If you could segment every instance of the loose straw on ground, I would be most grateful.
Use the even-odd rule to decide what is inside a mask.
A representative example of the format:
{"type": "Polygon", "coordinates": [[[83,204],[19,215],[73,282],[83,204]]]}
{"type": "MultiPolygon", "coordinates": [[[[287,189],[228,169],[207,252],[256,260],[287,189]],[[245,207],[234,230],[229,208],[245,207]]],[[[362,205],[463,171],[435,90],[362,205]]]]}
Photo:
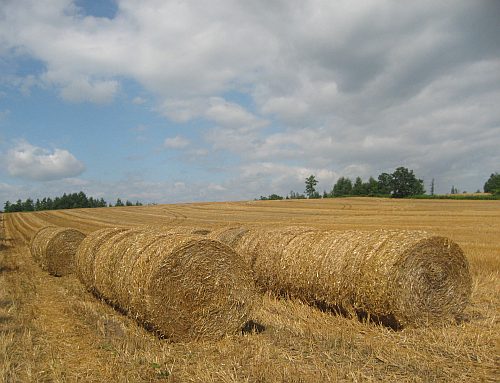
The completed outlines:
{"type": "Polygon", "coordinates": [[[251,272],[247,265],[230,247],[217,241],[198,236],[171,234],[141,228],[125,230],[103,229],[90,234],[80,248],[77,255],[77,273],[81,280],[88,288],[148,327],[175,341],[183,341],[201,339],[218,339],[225,335],[239,332],[249,319],[255,296],[255,290],[251,272]]]}

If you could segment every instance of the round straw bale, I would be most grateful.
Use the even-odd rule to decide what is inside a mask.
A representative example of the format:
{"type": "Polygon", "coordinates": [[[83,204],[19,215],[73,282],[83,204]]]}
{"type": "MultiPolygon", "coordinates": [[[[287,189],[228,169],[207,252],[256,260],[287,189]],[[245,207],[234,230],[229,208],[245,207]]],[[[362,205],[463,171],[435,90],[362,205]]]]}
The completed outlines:
{"type": "Polygon", "coordinates": [[[137,234],[143,233],[145,229],[137,228],[122,231],[107,239],[99,248],[96,253],[94,260],[94,284],[95,290],[111,304],[119,306],[116,290],[116,273],[122,267],[124,254],[129,247],[133,244],[137,234]]]}
{"type": "Polygon", "coordinates": [[[153,245],[161,238],[169,235],[156,230],[152,230],[133,233],[129,238],[128,245],[124,250],[121,260],[120,267],[117,268],[115,276],[115,292],[121,305],[125,310],[130,311],[131,307],[132,285],[130,281],[130,275],[134,269],[138,259],[149,247],[153,245]]]}
{"type": "Polygon", "coordinates": [[[100,247],[110,238],[126,230],[122,228],[104,228],[91,233],[83,240],[78,249],[75,259],[75,270],[78,277],[83,284],[85,286],[90,290],[95,291],[95,257],[100,247]]]}
{"type": "Polygon", "coordinates": [[[51,274],[57,276],[61,276],[69,274],[73,272],[76,253],[79,245],[86,236],[76,229],[59,227],[45,227],[37,232],[30,243],[31,247],[31,252],[43,270],[47,271],[51,274]]]}
{"type": "Polygon", "coordinates": [[[136,283],[143,271],[149,272],[148,284],[144,287],[150,292],[146,296],[146,313],[151,324],[164,335],[176,340],[205,338],[218,339],[225,335],[239,331],[248,320],[255,297],[255,291],[251,271],[242,259],[228,246],[212,240],[181,236],[170,236],[161,239],[161,246],[152,246],[146,251],[131,276],[136,283]],[[169,256],[160,256],[166,248],[173,248],[169,256]]]}
{"type": "MultiPolygon", "coordinates": [[[[125,248],[123,252],[122,259],[120,267],[116,269],[114,278],[115,284],[114,291],[123,306],[130,310],[131,300],[131,290],[135,288],[128,283],[130,273],[134,270],[136,263],[142,252],[146,251],[149,247],[154,245],[159,239],[169,235],[196,235],[205,236],[210,230],[202,227],[192,226],[179,226],[171,228],[156,226],[142,226],[136,235],[129,235],[125,248]]],[[[140,286],[135,287],[140,289],[140,286]]]]}
{"type": "Polygon", "coordinates": [[[35,233],[31,239],[29,246],[31,254],[36,263],[40,263],[44,246],[43,243],[42,238],[46,238],[43,233],[46,231],[50,231],[58,227],[54,226],[46,226],[41,228],[35,233]]]}
{"type": "Polygon", "coordinates": [[[280,253],[298,234],[315,231],[314,229],[307,227],[301,227],[295,226],[283,228],[270,228],[266,229],[254,228],[249,228],[238,226],[230,226],[216,230],[210,234],[210,238],[221,241],[236,250],[245,260],[250,265],[254,272],[254,277],[258,286],[268,289],[279,291],[282,287],[271,288],[277,275],[281,275],[280,266],[276,263],[280,257],[262,257],[261,254],[267,254],[280,253]],[[273,240],[266,241],[259,237],[265,232],[273,240]],[[261,267],[265,268],[264,272],[260,272],[261,267]]]}
{"type": "MultiPolygon", "coordinates": [[[[95,266],[95,278],[94,285],[97,294],[120,308],[129,315],[172,340],[217,339],[226,334],[237,333],[248,320],[255,297],[255,290],[251,272],[240,256],[227,246],[219,242],[194,235],[176,235],[142,228],[123,231],[108,238],[98,249],[94,260],[95,266]]],[[[88,260],[89,256],[81,259],[88,260]]]]}
{"type": "Polygon", "coordinates": [[[226,226],[228,227],[223,227],[212,231],[209,235],[209,237],[218,240],[227,245],[234,248],[238,242],[249,230],[248,228],[241,226],[226,226]]]}
{"type": "MultiPolygon", "coordinates": [[[[231,241],[233,247],[251,262],[256,282],[262,288],[278,293],[297,297],[305,301],[338,310],[345,313],[367,315],[396,327],[442,321],[454,318],[461,313],[469,301],[472,283],[467,260],[459,246],[447,238],[435,236],[421,231],[377,231],[373,232],[353,231],[325,231],[302,228],[249,229],[235,241],[231,241]]],[[[220,234],[219,239],[224,242],[224,236],[220,234]]]]}

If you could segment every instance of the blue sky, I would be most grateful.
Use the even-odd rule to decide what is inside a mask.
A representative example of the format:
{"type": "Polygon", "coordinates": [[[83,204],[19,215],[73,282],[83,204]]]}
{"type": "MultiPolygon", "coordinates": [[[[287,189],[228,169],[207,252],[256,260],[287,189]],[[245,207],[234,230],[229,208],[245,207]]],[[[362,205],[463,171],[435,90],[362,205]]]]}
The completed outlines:
{"type": "Polygon", "coordinates": [[[329,190],[340,176],[369,178],[403,165],[410,168],[428,185],[434,177],[437,192],[448,192],[453,185],[469,192],[481,188],[491,172],[500,171],[500,43],[500,4],[495,1],[425,1],[401,4],[397,1],[267,1],[243,2],[138,1],[0,0],[0,201],[58,195],[79,190],[112,201],[119,198],[152,202],[216,201],[249,199],[273,193],[286,194],[291,190],[302,192],[307,175],[316,174],[320,191],[329,190]]]}

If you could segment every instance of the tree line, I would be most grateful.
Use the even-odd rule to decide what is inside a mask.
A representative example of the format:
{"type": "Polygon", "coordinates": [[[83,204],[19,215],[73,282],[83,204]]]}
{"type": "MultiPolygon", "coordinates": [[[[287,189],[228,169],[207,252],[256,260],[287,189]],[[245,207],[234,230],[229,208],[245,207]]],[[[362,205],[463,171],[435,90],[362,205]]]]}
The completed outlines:
{"type": "MultiPolygon", "coordinates": [[[[360,177],[356,177],[354,181],[347,177],[340,177],[329,192],[325,191],[321,194],[315,189],[318,182],[315,176],[311,175],[305,179],[305,194],[292,191],[285,197],[275,194],[260,197],[261,200],[271,200],[317,198],[328,198],[348,196],[372,196],[402,198],[409,197],[423,196],[426,191],[422,180],[417,178],[412,170],[399,166],[393,173],[382,173],[376,178],[370,177],[365,183],[360,177]]],[[[80,208],[93,208],[118,206],[143,206],[138,200],[134,203],[128,200],[124,203],[119,197],[114,205],[107,202],[102,198],[87,197],[85,193],[81,191],[79,193],[65,194],[54,198],[46,197],[35,201],[29,198],[24,201],[19,199],[14,203],[6,201],[4,207],[4,212],[12,212],[35,211],[80,208]]],[[[485,193],[491,193],[495,198],[500,198],[500,175],[497,171],[491,175],[484,185],[483,189],[485,193]]],[[[434,196],[434,178],[430,186],[430,195],[434,196]]],[[[452,194],[457,194],[459,190],[452,186],[452,194]]]]}
{"type": "Polygon", "coordinates": [[[417,178],[412,170],[402,167],[398,167],[392,174],[386,173],[381,173],[377,179],[370,177],[367,182],[363,182],[358,176],[353,183],[349,178],[344,177],[340,177],[330,192],[325,195],[327,197],[350,196],[391,196],[395,198],[402,198],[417,195],[424,194],[425,190],[423,180],[417,178]]]}
{"type": "MultiPolygon", "coordinates": [[[[6,201],[4,205],[4,213],[13,212],[38,211],[51,210],[81,208],[88,208],[111,207],[114,205],[107,202],[102,198],[99,199],[91,197],[87,197],[84,192],[80,191],[79,193],[65,194],[54,198],[46,197],[42,199],[36,199],[36,201],[28,197],[24,202],[20,199],[13,203],[6,201]]],[[[114,206],[143,206],[138,200],[134,203],[128,200],[124,203],[119,197],[114,206]]]]}
{"type": "MultiPolygon", "coordinates": [[[[347,177],[340,177],[329,192],[324,191],[322,195],[315,189],[318,181],[314,175],[311,175],[305,179],[305,190],[304,194],[299,193],[292,191],[285,197],[275,194],[260,197],[261,200],[270,200],[316,198],[327,198],[353,196],[365,196],[403,198],[421,196],[426,193],[423,180],[417,178],[412,170],[403,167],[399,167],[392,173],[382,173],[377,178],[371,177],[365,183],[360,177],[356,177],[354,181],[347,177]]],[[[500,173],[493,173],[484,186],[484,192],[493,194],[495,196],[500,196],[500,173]]],[[[434,197],[434,178],[430,186],[430,195],[434,197]]],[[[453,185],[452,194],[457,194],[458,190],[453,185]]]]}

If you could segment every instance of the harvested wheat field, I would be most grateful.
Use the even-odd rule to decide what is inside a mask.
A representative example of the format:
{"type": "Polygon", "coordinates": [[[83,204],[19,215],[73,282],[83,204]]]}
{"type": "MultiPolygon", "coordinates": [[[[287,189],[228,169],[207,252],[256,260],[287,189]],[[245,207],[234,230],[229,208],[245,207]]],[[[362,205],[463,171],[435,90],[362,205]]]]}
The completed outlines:
{"type": "MultiPolygon", "coordinates": [[[[5,214],[0,218],[0,381],[9,382],[325,382],[348,381],[432,382],[494,382],[500,379],[500,358],[498,346],[500,339],[500,204],[496,201],[404,200],[367,198],[204,203],[5,214]],[[217,336],[163,337],[141,325],[142,304],[161,307],[161,297],[143,300],[134,294],[147,286],[145,276],[168,266],[153,254],[161,252],[157,236],[166,242],[162,248],[173,249],[186,241],[213,247],[213,256],[223,250],[222,265],[233,256],[250,268],[260,288],[254,307],[241,322],[204,320],[221,314],[209,300],[220,286],[216,285],[204,292],[199,276],[189,286],[189,273],[171,274],[174,279],[179,277],[177,302],[183,291],[200,291],[200,305],[188,301],[200,332],[217,336]],[[81,244],[75,263],[76,273],[55,277],[42,270],[30,253],[30,242],[36,232],[46,226],[73,228],[89,236],[81,244]],[[337,313],[310,301],[325,301],[331,292],[318,288],[326,285],[327,276],[340,276],[343,289],[332,288],[335,294],[346,290],[329,304],[365,309],[380,314],[392,313],[406,325],[394,329],[368,317],[337,313]],[[425,264],[389,263],[388,253],[400,254],[437,248],[446,249],[455,259],[444,261],[438,269],[425,264]],[[228,247],[212,241],[214,237],[238,250],[239,244],[250,231],[260,233],[252,243],[275,244],[275,255],[237,254],[228,247]],[[451,314],[452,320],[437,323],[417,320],[420,313],[397,306],[394,296],[420,307],[430,307],[441,316],[439,307],[451,314]],[[426,282],[427,278],[445,293],[425,291],[419,296],[424,301],[410,302],[412,295],[395,294],[394,287],[426,282]],[[344,249],[336,263],[334,255],[319,257],[318,249],[327,247],[327,242],[344,249]],[[380,245],[374,254],[359,256],[360,250],[373,242],[380,245]],[[457,281],[440,280],[451,267],[457,281]],[[275,241],[287,235],[292,237],[287,245],[275,241]],[[301,233],[278,233],[292,226],[301,233]],[[428,270],[415,276],[411,272],[422,269],[428,270]],[[228,227],[245,229],[224,231],[228,227]],[[445,296],[462,297],[456,301],[445,296]],[[200,307],[203,315],[193,312],[200,307]],[[232,331],[222,331],[227,324],[232,331]]],[[[234,271],[215,272],[217,264],[210,265],[200,258],[209,275],[230,278],[234,271]]],[[[153,311],[154,316],[171,319],[171,314],[153,311]]],[[[243,310],[236,304],[227,310],[243,310]]]]}

